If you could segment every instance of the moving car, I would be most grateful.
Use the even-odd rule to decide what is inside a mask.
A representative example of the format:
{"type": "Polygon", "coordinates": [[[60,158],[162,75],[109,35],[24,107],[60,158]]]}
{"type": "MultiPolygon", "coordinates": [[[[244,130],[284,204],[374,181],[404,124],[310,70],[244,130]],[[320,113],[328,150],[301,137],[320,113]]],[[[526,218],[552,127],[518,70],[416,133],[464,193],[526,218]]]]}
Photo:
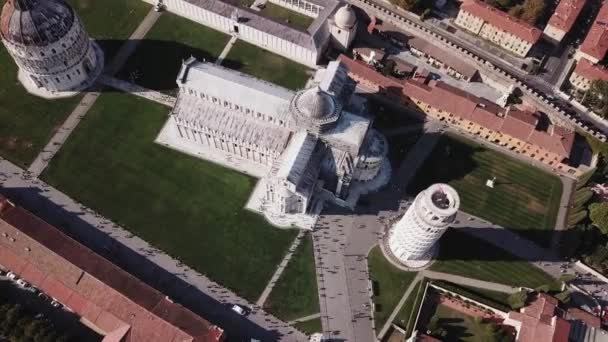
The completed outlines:
{"type": "Polygon", "coordinates": [[[240,315],[244,316],[248,314],[248,309],[247,309],[240,305],[236,304],[234,305],[233,305],[231,309],[235,312],[239,314],[240,315]]]}

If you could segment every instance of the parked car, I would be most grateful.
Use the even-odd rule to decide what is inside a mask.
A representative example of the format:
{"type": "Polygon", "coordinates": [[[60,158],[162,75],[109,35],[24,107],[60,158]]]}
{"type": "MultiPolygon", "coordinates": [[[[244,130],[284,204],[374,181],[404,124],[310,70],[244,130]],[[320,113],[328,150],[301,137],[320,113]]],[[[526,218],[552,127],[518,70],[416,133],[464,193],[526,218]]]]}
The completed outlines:
{"type": "Polygon", "coordinates": [[[53,299],[50,304],[51,306],[55,308],[59,308],[62,307],[62,304],[57,301],[53,299]]]}
{"type": "Polygon", "coordinates": [[[12,280],[17,280],[19,278],[16,274],[12,272],[8,272],[7,275],[8,278],[12,280]]]}
{"type": "Polygon", "coordinates": [[[236,304],[234,305],[233,305],[231,309],[238,314],[243,316],[247,315],[249,310],[241,305],[236,304]]]}
{"type": "Polygon", "coordinates": [[[49,300],[49,297],[45,294],[43,292],[39,292],[41,293],[38,293],[38,297],[42,300],[45,301],[49,300]]]}
{"type": "Polygon", "coordinates": [[[16,284],[24,288],[31,286],[25,281],[21,279],[18,279],[16,282],[16,284]]]}

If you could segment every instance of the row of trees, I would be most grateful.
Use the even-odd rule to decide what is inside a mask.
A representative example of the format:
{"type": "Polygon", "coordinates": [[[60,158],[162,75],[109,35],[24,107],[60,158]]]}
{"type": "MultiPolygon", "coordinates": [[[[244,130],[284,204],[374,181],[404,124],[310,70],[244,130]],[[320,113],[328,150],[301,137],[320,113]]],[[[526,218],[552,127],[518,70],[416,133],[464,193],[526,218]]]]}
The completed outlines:
{"type": "Polygon", "coordinates": [[[67,342],[69,339],[67,335],[63,335],[57,332],[55,328],[50,321],[43,319],[37,319],[23,309],[21,305],[17,304],[6,303],[0,306],[0,340],[6,339],[11,342],[67,342]]]}
{"type": "Polygon", "coordinates": [[[582,103],[586,106],[590,108],[604,118],[608,118],[608,81],[599,79],[593,81],[588,89],[583,96],[582,103]]]}

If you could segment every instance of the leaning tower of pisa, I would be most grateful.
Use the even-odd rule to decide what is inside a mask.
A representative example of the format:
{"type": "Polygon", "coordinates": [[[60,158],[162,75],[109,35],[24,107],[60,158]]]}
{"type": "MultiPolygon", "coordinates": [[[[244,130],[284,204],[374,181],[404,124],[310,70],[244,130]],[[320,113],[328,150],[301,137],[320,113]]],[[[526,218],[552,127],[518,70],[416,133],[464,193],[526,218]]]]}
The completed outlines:
{"type": "Polygon", "coordinates": [[[458,194],[452,187],[446,184],[434,184],[418,194],[412,204],[400,220],[389,230],[388,243],[391,253],[405,265],[414,268],[422,267],[428,263],[434,255],[436,242],[454,220],[459,207],[460,201],[458,194]]]}

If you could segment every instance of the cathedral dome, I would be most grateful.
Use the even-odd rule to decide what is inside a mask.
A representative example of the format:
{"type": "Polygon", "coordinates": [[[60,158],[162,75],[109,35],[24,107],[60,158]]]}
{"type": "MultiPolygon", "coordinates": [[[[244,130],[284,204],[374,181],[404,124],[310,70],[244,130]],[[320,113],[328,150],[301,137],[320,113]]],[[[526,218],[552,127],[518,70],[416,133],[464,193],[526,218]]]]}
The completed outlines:
{"type": "Polygon", "coordinates": [[[334,20],[337,26],[343,29],[349,29],[353,28],[357,20],[356,15],[350,4],[348,4],[338,9],[334,16],[334,20]]]}
{"type": "Polygon", "coordinates": [[[297,123],[301,125],[306,125],[310,129],[314,130],[326,127],[339,119],[339,114],[341,110],[341,106],[332,95],[324,91],[318,86],[301,91],[296,94],[291,103],[291,111],[295,118],[297,123]]]}
{"type": "Polygon", "coordinates": [[[0,33],[2,38],[12,43],[30,46],[45,46],[57,41],[64,37],[68,32],[72,26],[75,20],[73,10],[62,0],[8,0],[3,7],[0,17],[0,33]]]}

